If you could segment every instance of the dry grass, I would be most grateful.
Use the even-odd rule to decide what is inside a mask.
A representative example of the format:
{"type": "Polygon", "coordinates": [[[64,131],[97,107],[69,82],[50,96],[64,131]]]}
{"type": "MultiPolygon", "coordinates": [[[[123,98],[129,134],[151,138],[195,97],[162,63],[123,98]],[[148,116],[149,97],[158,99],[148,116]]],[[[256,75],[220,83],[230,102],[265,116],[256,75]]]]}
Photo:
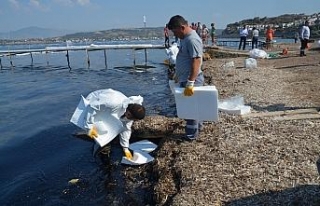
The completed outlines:
{"type": "MultiPolygon", "coordinates": [[[[183,121],[177,118],[155,117],[148,117],[143,121],[134,124],[135,135],[144,137],[151,136],[163,137],[155,154],[156,159],[153,163],[139,168],[127,168],[125,172],[130,180],[143,170],[148,171],[144,177],[149,179],[147,186],[153,190],[155,205],[320,205],[320,198],[319,175],[316,163],[320,155],[320,119],[310,119],[279,121],[271,117],[245,118],[238,116],[232,116],[221,113],[219,123],[206,123],[204,129],[197,141],[193,142],[187,142],[180,140],[183,133],[183,121]]],[[[314,108],[319,109],[320,105],[320,77],[319,54],[316,50],[307,52],[308,56],[302,58],[295,56],[299,51],[291,51],[288,56],[277,59],[258,60],[258,69],[243,69],[244,56],[226,59],[213,59],[204,63],[206,83],[214,85],[218,88],[220,99],[236,95],[240,95],[244,97],[246,103],[252,107],[254,113],[314,108]],[[229,61],[234,61],[235,68],[222,69],[222,65],[229,61]]]]}

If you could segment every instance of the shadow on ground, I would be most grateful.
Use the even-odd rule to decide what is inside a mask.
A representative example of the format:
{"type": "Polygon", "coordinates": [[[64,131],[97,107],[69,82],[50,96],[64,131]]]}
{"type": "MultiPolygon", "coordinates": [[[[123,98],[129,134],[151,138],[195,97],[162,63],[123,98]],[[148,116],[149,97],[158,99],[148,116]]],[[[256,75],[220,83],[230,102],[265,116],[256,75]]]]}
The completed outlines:
{"type": "Polygon", "coordinates": [[[320,109],[320,108],[314,107],[292,107],[284,106],[286,105],[281,103],[277,104],[274,104],[266,106],[260,106],[256,104],[251,104],[247,104],[252,107],[252,109],[256,110],[257,111],[265,111],[269,112],[282,111],[290,110],[307,109],[315,109],[319,111],[320,109]]]}
{"type": "Polygon", "coordinates": [[[228,202],[224,205],[232,206],[247,205],[253,206],[258,205],[278,205],[307,206],[316,206],[320,205],[320,185],[301,185],[293,188],[287,189],[280,191],[270,191],[247,197],[228,202]]]}
{"type": "Polygon", "coordinates": [[[278,67],[274,69],[295,69],[301,67],[305,68],[306,67],[315,66],[319,66],[316,64],[299,64],[301,65],[296,65],[288,66],[278,67]]]}

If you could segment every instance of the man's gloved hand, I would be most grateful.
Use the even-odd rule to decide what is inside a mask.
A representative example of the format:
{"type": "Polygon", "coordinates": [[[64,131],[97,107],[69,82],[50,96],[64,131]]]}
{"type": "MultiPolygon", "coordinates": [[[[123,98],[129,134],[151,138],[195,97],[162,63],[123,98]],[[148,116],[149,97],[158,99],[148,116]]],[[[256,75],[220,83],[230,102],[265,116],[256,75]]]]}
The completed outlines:
{"type": "Polygon", "coordinates": [[[194,82],[196,81],[192,81],[188,80],[185,87],[184,91],[184,95],[187,96],[192,96],[194,93],[194,82]]]}
{"type": "Polygon", "coordinates": [[[129,149],[127,148],[123,148],[123,153],[124,151],[125,157],[129,160],[133,159],[132,158],[132,155],[129,149]]]}
{"type": "Polygon", "coordinates": [[[98,135],[97,128],[94,126],[89,130],[87,135],[91,138],[93,139],[97,137],[98,137],[98,135]]]}

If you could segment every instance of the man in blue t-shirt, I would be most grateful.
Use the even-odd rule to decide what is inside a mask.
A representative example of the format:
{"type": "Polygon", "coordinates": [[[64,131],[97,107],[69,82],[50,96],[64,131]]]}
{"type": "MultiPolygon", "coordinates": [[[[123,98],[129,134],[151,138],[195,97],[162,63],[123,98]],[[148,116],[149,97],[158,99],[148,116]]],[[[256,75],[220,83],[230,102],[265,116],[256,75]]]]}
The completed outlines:
{"type": "MultiPolygon", "coordinates": [[[[180,85],[180,87],[184,87],[184,96],[192,96],[194,93],[194,86],[203,86],[204,82],[204,77],[202,73],[201,66],[202,66],[203,46],[202,41],[197,33],[189,26],[187,21],[181,15],[176,15],[171,18],[168,24],[168,28],[174,33],[174,35],[180,39],[180,43],[179,50],[176,60],[176,80],[180,85]]],[[[186,120],[186,125],[185,129],[186,133],[186,140],[194,140],[198,137],[200,124],[197,120],[186,120]]]]}

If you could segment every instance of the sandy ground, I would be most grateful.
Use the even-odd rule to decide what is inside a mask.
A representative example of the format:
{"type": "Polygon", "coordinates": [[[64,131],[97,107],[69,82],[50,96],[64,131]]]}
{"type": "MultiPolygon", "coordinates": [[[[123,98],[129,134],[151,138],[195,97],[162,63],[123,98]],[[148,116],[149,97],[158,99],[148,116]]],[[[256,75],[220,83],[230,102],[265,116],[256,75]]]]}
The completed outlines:
{"type": "Polygon", "coordinates": [[[134,124],[134,136],[139,137],[154,136],[163,137],[157,150],[153,154],[156,160],[152,163],[138,167],[127,167],[124,172],[127,177],[127,193],[136,197],[135,191],[137,187],[144,188],[152,196],[138,201],[140,205],[313,205],[320,205],[320,182],[317,162],[320,156],[320,117],[319,113],[320,103],[320,54],[318,50],[309,50],[306,57],[298,57],[299,44],[289,44],[285,45],[275,45],[273,49],[266,52],[279,53],[284,48],[289,48],[289,54],[270,59],[257,59],[258,68],[252,69],[243,68],[246,57],[216,58],[204,62],[204,71],[207,84],[216,86],[219,92],[219,100],[238,95],[243,97],[245,104],[251,106],[251,116],[236,116],[220,113],[218,123],[207,122],[198,140],[191,142],[182,141],[184,121],[177,118],[155,117],[148,117],[144,120],[134,124]],[[234,67],[225,68],[222,66],[233,60],[234,67]],[[288,115],[283,113],[293,110],[298,114],[288,115]]]}

